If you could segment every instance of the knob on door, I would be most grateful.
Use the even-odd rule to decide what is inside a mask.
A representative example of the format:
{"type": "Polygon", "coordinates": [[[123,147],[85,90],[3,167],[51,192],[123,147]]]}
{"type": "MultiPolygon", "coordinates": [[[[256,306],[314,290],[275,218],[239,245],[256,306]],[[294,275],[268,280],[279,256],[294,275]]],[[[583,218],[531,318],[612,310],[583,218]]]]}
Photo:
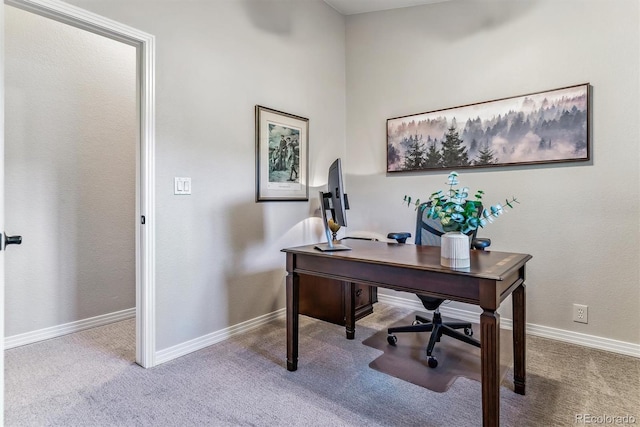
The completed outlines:
{"type": "Polygon", "coordinates": [[[3,233],[4,237],[4,244],[3,246],[5,247],[11,244],[16,244],[18,245],[22,243],[22,236],[7,236],[6,233],[3,233]]]}

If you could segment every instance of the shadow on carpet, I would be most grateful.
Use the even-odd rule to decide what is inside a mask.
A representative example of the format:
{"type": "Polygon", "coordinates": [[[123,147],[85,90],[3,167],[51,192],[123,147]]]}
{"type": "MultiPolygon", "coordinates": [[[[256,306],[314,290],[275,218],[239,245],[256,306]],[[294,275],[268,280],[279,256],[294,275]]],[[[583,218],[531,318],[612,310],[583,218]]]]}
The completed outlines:
{"type": "MultiPolygon", "coordinates": [[[[447,336],[443,336],[440,342],[436,344],[433,355],[438,361],[438,366],[434,368],[428,368],[426,349],[431,333],[396,333],[397,343],[395,347],[388,344],[387,339],[387,333],[385,329],[364,340],[363,344],[380,350],[385,353],[369,364],[370,368],[436,392],[446,392],[459,376],[473,380],[481,381],[481,370],[480,349],[447,336]]],[[[512,331],[502,329],[500,335],[500,383],[504,380],[507,370],[511,366],[513,358],[512,331]]],[[[411,325],[417,312],[398,321],[389,327],[411,325]]],[[[478,340],[480,336],[480,329],[479,324],[472,324],[473,336],[478,340]]],[[[448,319],[443,317],[443,321],[460,321],[453,319],[448,319]]],[[[432,316],[419,313],[428,318],[432,316]]]]}

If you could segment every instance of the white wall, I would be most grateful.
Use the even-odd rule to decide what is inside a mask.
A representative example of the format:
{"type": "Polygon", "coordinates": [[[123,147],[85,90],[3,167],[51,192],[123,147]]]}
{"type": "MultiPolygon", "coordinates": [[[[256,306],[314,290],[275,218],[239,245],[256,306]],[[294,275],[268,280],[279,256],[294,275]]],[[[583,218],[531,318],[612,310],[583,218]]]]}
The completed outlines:
{"type": "MultiPolygon", "coordinates": [[[[400,204],[405,193],[424,198],[434,190],[444,188],[447,172],[386,175],[386,119],[406,115],[590,82],[593,87],[592,130],[593,151],[591,163],[467,170],[460,171],[463,184],[486,191],[485,201],[494,202],[515,194],[523,203],[480,233],[493,239],[492,249],[533,254],[527,273],[527,319],[530,323],[640,344],[639,211],[640,184],[639,169],[640,18],[638,1],[563,0],[559,1],[452,1],[425,6],[347,17],[347,182],[352,208],[349,219],[353,229],[372,230],[383,236],[389,231],[413,230],[415,211],[400,204]],[[572,322],[572,303],[589,305],[589,324],[572,322]]],[[[502,313],[510,318],[510,303],[502,313]]]]}
{"type": "Polygon", "coordinates": [[[133,47],[5,5],[6,131],[5,138],[6,192],[5,205],[7,234],[22,234],[23,244],[7,252],[6,279],[6,336],[12,336],[135,307],[135,169],[138,128],[136,110],[136,53],[133,47]]]}
{"type": "Polygon", "coordinates": [[[311,196],[324,182],[328,164],[342,155],[351,204],[349,233],[374,232],[384,236],[390,230],[412,229],[414,212],[399,203],[405,192],[421,195],[442,184],[446,174],[385,174],[385,122],[387,118],[588,82],[593,85],[593,162],[585,164],[464,171],[463,180],[486,191],[488,201],[514,194],[524,203],[484,231],[494,240],[493,249],[533,253],[528,274],[528,322],[638,343],[639,306],[638,237],[638,82],[639,15],[636,1],[568,1],[476,2],[452,1],[425,6],[348,17],[345,52],[345,19],[319,0],[299,2],[290,0],[144,1],[71,0],[74,4],[157,36],[157,343],[159,351],[283,307],[284,259],[279,248],[320,240],[318,221],[309,218],[318,203],[254,203],[254,104],[258,104],[310,118],[311,196]],[[193,196],[172,196],[173,176],[192,176],[193,196]],[[571,322],[571,303],[589,304],[589,325],[571,322]],[[612,213],[613,203],[624,203],[625,208],[612,213]]]}
{"type": "Polygon", "coordinates": [[[328,164],[345,153],[345,35],[344,18],[320,0],[306,1],[221,0],[213,1],[129,1],[125,2],[72,0],[73,4],[156,36],[157,60],[156,224],[157,350],[163,350],[284,307],[284,257],[280,248],[317,241],[321,231],[318,220],[310,217],[318,205],[314,195],[325,184],[328,164]],[[309,118],[311,202],[255,203],[255,159],[254,108],[257,104],[309,118]],[[192,177],[192,196],[173,196],[173,179],[176,175],[192,177]]]}

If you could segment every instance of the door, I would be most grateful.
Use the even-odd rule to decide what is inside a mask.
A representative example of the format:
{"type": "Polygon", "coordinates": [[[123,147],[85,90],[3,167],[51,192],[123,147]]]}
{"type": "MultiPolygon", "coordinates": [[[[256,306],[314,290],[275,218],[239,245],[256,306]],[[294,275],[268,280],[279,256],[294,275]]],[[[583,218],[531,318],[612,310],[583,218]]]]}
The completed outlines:
{"type": "MultiPolygon", "coordinates": [[[[4,230],[4,8],[0,8],[0,54],[2,59],[0,62],[0,112],[1,116],[0,123],[0,231],[4,230]]],[[[4,294],[5,290],[4,279],[4,251],[0,251],[0,332],[4,338],[4,294]]],[[[0,414],[4,414],[4,340],[0,340],[0,414]]]]}
{"type": "MultiPolygon", "coordinates": [[[[0,157],[0,332],[4,337],[4,300],[5,282],[4,253],[7,247],[6,243],[13,244],[18,244],[22,241],[20,236],[12,236],[5,243],[4,222],[4,111],[4,61],[0,61],[0,118],[0,157]]],[[[0,414],[4,414],[4,345],[3,340],[0,340],[0,414]]],[[[0,8],[0,57],[4,58],[4,8],[0,8]]]]}

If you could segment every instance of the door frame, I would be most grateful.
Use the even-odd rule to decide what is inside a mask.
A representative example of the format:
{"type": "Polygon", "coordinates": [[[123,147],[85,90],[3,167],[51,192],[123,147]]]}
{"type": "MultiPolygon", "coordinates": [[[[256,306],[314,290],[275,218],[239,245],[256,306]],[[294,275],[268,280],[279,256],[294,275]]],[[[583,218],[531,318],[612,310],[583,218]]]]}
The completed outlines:
{"type": "MultiPolygon", "coordinates": [[[[136,153],[136,270],[136,363],[146,368],[155,367],[155,180],[155,40],[154,36],[85,10],[56,0],[4,0],[5,4],[25,10],[135,47],[137,59],[137,105],[139,117],[139,132],[136,153]]],[[[1,102],[4,108],[4,78],[0,83],[1,102]]],[[[4,38],[4,19],[0,19],[0,29],[4,38]]],[[[4,293],[4,275],[0,284],[0,291],[4,293]]],[[[2,304],[0,315],[4,316],[4,304],[2,304]]],[[[4,200],[0,205],[0,209],[4,209],[4,200]]],[[[2,51],[2,62],[4,65],[4,51],[2,51]]],[[[4,175],[2,171],[1,184],[4,175]]]]}

